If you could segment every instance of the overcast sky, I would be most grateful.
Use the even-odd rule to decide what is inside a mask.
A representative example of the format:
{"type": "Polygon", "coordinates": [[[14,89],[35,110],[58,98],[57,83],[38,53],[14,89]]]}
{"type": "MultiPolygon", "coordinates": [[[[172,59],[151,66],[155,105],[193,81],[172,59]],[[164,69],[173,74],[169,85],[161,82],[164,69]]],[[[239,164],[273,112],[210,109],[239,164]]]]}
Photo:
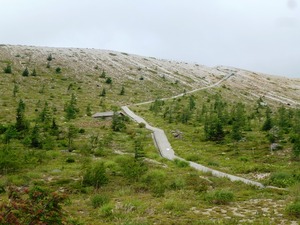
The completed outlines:
{"type": "Polygon", "coordinates": [[[259,72],[300,78],[300,0],[79,0],[0,0],[0,44],[14,44],[59,47],[74,47],[104,49],[114,50],[148,56],[197,63],[209,66],[223,65],[237,67],[259,72]]]}

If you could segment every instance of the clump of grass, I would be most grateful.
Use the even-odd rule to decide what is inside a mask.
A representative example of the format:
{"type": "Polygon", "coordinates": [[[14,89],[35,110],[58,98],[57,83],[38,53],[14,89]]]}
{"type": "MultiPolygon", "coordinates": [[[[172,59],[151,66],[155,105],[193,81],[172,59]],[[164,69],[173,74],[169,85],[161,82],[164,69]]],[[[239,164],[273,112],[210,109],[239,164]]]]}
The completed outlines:
{"type": "Polygon", "coordinates": [[[189,162],[178,159],[175,159],[174,162],[177,167],[181,168],[188,167],[189,166],[189,162]]]}
{"type": "Polygon", "coordinates": [[[170,182],[169,187],[174,190],[178,190],[183,189],[186,185],[186,181],[181,177],[177,177],[175,178],[170,182]]]}
{"type": "Polygon", "coordinates": [[[101,215],[106,218],[112,217],[113,213],[114,206],[112,205],[114,204],[109,203],[108,204],[104,204],[100,209],[101,215]]]}
{"type": "Polygon", "coordinates": [[[219,205],[225,205],[230,203],[234,198],[234,194],[232,192],[224,190],[217,190],[212,192],[211,192],[207,194],[206,199],[209,203],[211,203],[219,205]]]}
{"type": "Polygon", "coordinates": [[[150,187],[151,192],[152,190],[152,195],[155,197],[160,197],[164,196],[165,191],[166,187],[165,183],[166,177],[166,175],[164,171],[160,170],[151,170],[153,171],[149,171],[143,178],[143,182],[150,187]]]}
{"type": "Polygon", "coordinates": [[[270,178],[269,183],[270,184],[278,187],[285,188],[290,186],[294,184],[296,181],[292,174],[291,174],[284,172],[276,172],[278,173],[273,173],[270,178]]]}
{"type": "Polygon", "coordinates": [[[292,203],[288,205],[287,206],[285,210],[287,214],[288,215],[292,217],[300,218],[300,202],[299,200],[297,201],[292,203]]]}
{"type": "Polygon", "coordinates": [[[163,208],[166,210],[180,213],[181,211],[181,213],[185,211],[186,209],[187,211],[188,206],[184,204],[185,203],[180,200],[174,199],[170,199],[166,200],[163,204],[163,208]]]}
{"type": "Polygon", "coordinates": [[[110,199],[108,196],[104,195],[96,194],[98,195],[94,195],[91,199],[92,206],[95,208],[97,208],[101,207],[106,204],[109,203],[110,199]]]}
{"type": "Polygon", "coordinates": [[[193,190],[198,193],[200,193],[204,192],[208,190],[209,184],[207,180],[203,179],[201,179],[197,173],[191,173],[186,176],[186,183],[189,189],[193,190]]]}

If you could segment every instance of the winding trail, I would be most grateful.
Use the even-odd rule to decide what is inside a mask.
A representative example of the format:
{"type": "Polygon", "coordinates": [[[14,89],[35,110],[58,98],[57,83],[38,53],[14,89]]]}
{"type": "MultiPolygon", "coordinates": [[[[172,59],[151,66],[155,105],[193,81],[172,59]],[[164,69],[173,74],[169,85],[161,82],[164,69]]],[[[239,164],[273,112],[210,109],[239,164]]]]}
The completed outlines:
{"type": "MultiPolygon", "coordinates": [[[[153,132],[153,138],[156,146],[160,152],[161,156],[169,160],[179,159],[180,160],[186,160],[177,156],[176,156],[174,151],[166,136],[164,131],[161,129],[150,125],[141,117],[137,115],[126,106],[122,106],[123,111],[131,118],[138,123],[144,123],[146,128],[153,132]]],[[[247,184],[259,187],[260,188],[264,188],[265,186],[258,182],[240,177],[229,174],[216,170],[207,167],[197,163],[189,161],[190,166],[197,170],[210,173],[214,176],[219,177],[224,177],[229,179],[232,181],[240,181],[247,184]]],[[[160,100],[165,100],[177,98],[187,94],[206,89],[212,88],[217,86],[235,74],[231,73],[216,83],[205,87],[200,88],[168,98],[163,98],[160,100]]],[[[135,104],[133,105],[142,105],[154,102],[154,100],[135,104]]]]}

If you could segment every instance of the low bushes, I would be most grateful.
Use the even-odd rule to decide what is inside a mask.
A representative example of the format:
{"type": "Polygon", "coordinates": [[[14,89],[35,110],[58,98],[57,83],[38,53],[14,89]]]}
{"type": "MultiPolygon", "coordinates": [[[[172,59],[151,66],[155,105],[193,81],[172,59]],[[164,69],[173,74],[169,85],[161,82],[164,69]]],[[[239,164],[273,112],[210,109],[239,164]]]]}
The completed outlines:
{"type": "Polygon", "coordinates": [[[204,198],[210,203],[211,203],[219,205],[223,205],[227,204],[233,200],[234,196],[234,194],[232,192],[224,190],[218,190],[208,193],[206,197],[204,198]]]}
{"type": "Polygon", "coordinates": [[[284,172],[276,172],[278,173],[273,173],[270,177],[268,184],[273,185],[277,187],[285,188],[290,186],[300,181],[300,175],[298,174],[292,174],[284,172]]]}
{"type": "Polygon", "coordinates": [[[296,201],[288,205],[287,205],[286,209],[286,213],[290,216],[300,218],[300,201],[298,201],[300,200],[296,201]]]}
{"type": "Polygon", "coordinates": [[[93,186],[96,188],[98,188],[102,186],[108,182],[108,177],[106,173],[106,169],[103,162],[100,162],[98,163],[87,168],[87,169],[83,177],[83,185],[88,186],[93,186]]]}
{"type": "Polygon", "coordinates": [[[106,204],[109,203],[110,200],[108,196],[104,195],[96,194],[98,195],[94,195],[91,199],[92,206],[95,208],[101,207],[106,204]]]}

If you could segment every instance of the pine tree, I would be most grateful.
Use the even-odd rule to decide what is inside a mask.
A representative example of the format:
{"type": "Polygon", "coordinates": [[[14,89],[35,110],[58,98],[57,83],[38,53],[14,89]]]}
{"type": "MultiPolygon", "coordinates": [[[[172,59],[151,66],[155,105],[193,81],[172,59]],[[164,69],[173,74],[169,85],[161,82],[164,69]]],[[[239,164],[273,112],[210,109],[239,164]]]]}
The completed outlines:
{"type": "Polygon", "coordinates": [[[5,144],[9,144],[11,139],[17,137],[17,131],[15,127],[15,126],[10,125],[6,130],[4,134],[4,138],[3,140],[5,144]]]}
{"type": "Polygon", "coordinates": [[[106,78],[106,72],[103,70],[100,76],[100,78],[106,78]]]}
{"type": "Polygon", "coordinates": [[[52,58],[52,54],[49,54],[47,58],[47,59],[49,62],[52,61],[53,57],[52,58]]]}
{"type": "Polygon", "coordinates": [[[22,74],[22,76],[28,77],[29,75],[29,71],[27,67],[26,67],[22,74]]]}
{"type": "Polygon", "coordinates": [[[244,104],[240,103],[239,103],[235,106],[234,106],[232,114],[232,131],[231,135],[232,139],[239,141],[242,137],[242,132],[246,124],[245,108],[244,104]]]}
{"type": "Polygon", "coordinates": [[[185,108],[185,110],[184,108],[181,114],[181,121],[184,125],[185,124],[189,121],[187,120],[190,120],[191,116],[191,110],[189,108],[185,108]]]}
{"type": "Polygon", "coordinates": [[[59,67],[58,66],[55,70],[57,74],[61,73],[61,68],[59,67]]]}
{"type": "Polygon", "coordinates": [[[77,105],[76,96],[72,93],[70,102],[65,106],[66,118],[68,120],[74,119],[76,118],[79,111],[79,108],[78,110],[77,105]]]}
{"type": "Polygon", "coordinates": [[[299,160],[300,158],[300,135],[297,135],[296,139],[295,137],[295,141],[293,145],[292,151],[292,155],[294,159],[299,160]]]}
{"type": "Polygon", "coordinates": [[[195,109],[196,105],[195,101],[194,96],[190,96],[189,99],[189,110],[191,111],[195,109]]]}
{"type": "Polygon", "coordinates": [[[32,131],[31,136],[31,147],[38,148],[40,148],[42,146],[40,135],[40,130],[37,124],[36,123],[32,131]]]}
{"type": "Polygon", "coordinates": [[[140,139],[136,139],[138,140],[135,140],[135,147],[134,151],[135,149],[134,153],[135,151],[134,157],[135,155],[135,160],[138,160],[146,156],[145,155],[145,154],[143,145],[140,139]]]}
{"type": "Polygon", "coordinates": [[[51,114],[48,104],[47,100],[44,105],[44,107],[39,115],[39,117],[40,121],[46,125],[47,127],[50,123],[52,118],[51,119],[51,114]]]}
{"type": "Polygon", "coordinates": [[[126,129],[126,125],[125,125],[124,121],[117,112],[114,112],[114,114],[112,120],[112,124],[111,126],[113,131],[118,131],[116,132],[122,131],[126,129]]]}
{"type": "Polygon", "coordinates": [[[18,94],[19,88],[17,84],[16,84],[14,84],[13,93],[13,97],[16,97],[17,92],[18,94]]]}
{"type": "Polygon", "coordinates": [[[107,84],[112,84],[112,78],[110,77],[108,77],[105,82],[107,84]]]}
{"type": "Polygon", "coordinates": [[[107,89],[103,88],[101,94],[100,95],[101,97],[105,97],[106,95],[106,90],[107,89]]]}
{"type": "Polygon", "coordinates": [[[25,117],[25,104],[22,99],[19,102],[17,109],[16,120],[16,126],[15,124],[16,129],[18,132],[26,130],[28,128],[27,123],[25,117]]]}
{"type": "Polygon", "coordinates": [[[77,136],[78,132],[77,128],[73,125],[69,125],[67,133],[68,143],[68,150],[70,153],[73,149],[73,142],[75,137],[77,136]]]}
{"type": "Polygon", "coordinates": [[[120,95],[124,95],[125,93],[125,89],[123,85],[120,92],[120,95]]]}
{"type": "Polygon", "coordinates": [[[291,127],[291,124],[290,119],[288,113],[285,107],[282,106],[278,109],[277,114],[278,114],[277,117],[277,121],[278,125],[284,132],[288,132],[289,127],[291,127]]]}
{"type": "Polygon", "coordinates": [[[164,105],[164,101],[160,100],[161,99],[156,99],[150,106],[150,111],[154,112],[156,116],[157,114],[157,113],[161,111],[161,107],[164,105]]]}
{"type": "Polygon", "coordinates": [[[207,113],[204,124],[204,130],[205,136],[207,140],[216,141],[220,141],[224,139],[225,135],[225,133],[223,129],[223,125],[221,120],[216,113],[210,112],[211,113],[207,113]]]}
{"type": "Polygon", "coordinates": [[[271,116],[271,110],[268,106],[265,113],[266,120],[265,118],[265,121],[262,127],[263,132],[264,131],[267,131],[271,129],[273,125],[273,124],[271,116]]]}
{"type": "Polygon", "coordinates": [[[10,64],[8,64],[4,69],[4,73],[11,74],[12,72],[12,68],[10,64]]]}
{"type": "Polygon", "coordinates": [[[59,128],[57,124],[56,125],[56,121],[54,117],[52,120],[52,123],[50,129],[50,134],[56,136],[60,135],[59,134],[59,128]]]}
{"type": "Polygon", "coordinates": [[[31,74],[33,76],[37,76],[36,71],[36,69],[34,68],[31,74]]]}

